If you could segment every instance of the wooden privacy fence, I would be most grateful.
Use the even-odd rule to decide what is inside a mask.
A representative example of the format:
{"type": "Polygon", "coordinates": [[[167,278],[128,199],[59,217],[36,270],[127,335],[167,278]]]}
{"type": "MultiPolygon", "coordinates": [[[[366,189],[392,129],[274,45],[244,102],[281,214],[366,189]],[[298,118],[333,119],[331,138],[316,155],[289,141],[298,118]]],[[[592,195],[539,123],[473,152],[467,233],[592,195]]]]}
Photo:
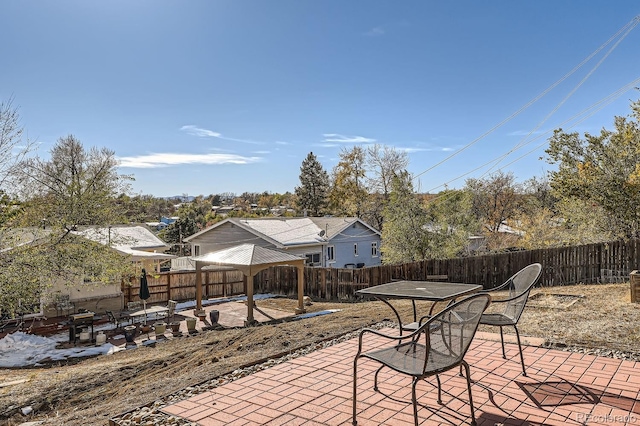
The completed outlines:
{"type": "MultiPolygon", "coordinates": [[[[425,280],[431,276],[446,275],[449,282],[474,283],[481,284],[486,289],[498,286],[519,270],[532,263],[541,263],[543,267],[542,276],[538,286],[557,286],[584,283],[629,282],[629,273],[635,269],[640,269],[640,240],[634,240],[525,251],[520,251],[471,257],[435,260],[426,260],[417,262],[352,269],[322,268],[308,267],[304,268],[305,294],[317,300],[335,301],[352,299],[356,290],[398,279],[425,280]]],[[[173,271],[150,276],[148,280],[151,296],[147,303],[159,303],[170,300],[195,300],[195,271],[173,271]]],[[[272,293],[293,296],[297,295],[297,273],[295,267],[280,266],[269,268],[256,275],[254,283],[256,293],[272,293]]],[[[243,277],[239,271],[227,270],[203,271],[203,293],[205,297],[218,297],[244,294],[243,277]]],[[[123,286],[125,301],[138,300],[139,280],[135,278],[132,283],[123,286]]]]}
{"type": "MultiPolygon", "coordinates": [[[[151,296],[147,301],[148,304],[154,304],[165,303],[169,300],[183,301],[190,300],[195,300],[196,288],[196,271],[172,271],[151,274],[147,276],[148,285],[151,296]]],[[[230,269],[216,270],[202,270],[203,298],[223,297],[244,294],[243,275],[240,271],[230,269]]],[[[127,302],[139,300],[140,278],[134,277],[130,282],[122,284],[125,306],[127,302]]]]}

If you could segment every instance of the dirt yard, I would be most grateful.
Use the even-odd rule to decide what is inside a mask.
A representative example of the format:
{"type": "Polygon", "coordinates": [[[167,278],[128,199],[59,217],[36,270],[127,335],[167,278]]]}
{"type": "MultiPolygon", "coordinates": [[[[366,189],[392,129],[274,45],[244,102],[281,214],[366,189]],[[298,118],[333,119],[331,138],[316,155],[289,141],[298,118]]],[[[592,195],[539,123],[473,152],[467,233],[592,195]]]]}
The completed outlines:
{"type": "MultiPolygon", "coordinates": [[[[43,420],[45,425],[107,425],[110,418],[190,386],[231,372],[239,367],[249,365],[320,341],[334,338],[343,334],[393,317],[391,310],[380,302],[364,302],[348,304],[314,302],[307,310],[313,312],[329,309],[342,309],[338,312],[297,321],[249,328],[205,332],[198,335],[175,339],[152,347],[145,347],[90,359],[67,365],[56,364],[43,368],[0,370],[0,423],[15,425],[28,421],[43,420]],[[31,405],[35,412],[28,417],[21,415],[20,408],[31,405]]],[[[557,287],[533,290],[531,304],[527,306],[519,327],[521,334],[544,338],[550,344],[629,351],[637,351],[640,346],[640,304],[631,304],[628,284],[557,287]],[[577,298],[554,295],[581,296],[577,298]]],[[[257,306],[278,309],[293,313],[297,301],[283,298],[259,300],[257,306]]],[[[397,303],[404,315],[410,314],[410,303],[397,303]]]]}

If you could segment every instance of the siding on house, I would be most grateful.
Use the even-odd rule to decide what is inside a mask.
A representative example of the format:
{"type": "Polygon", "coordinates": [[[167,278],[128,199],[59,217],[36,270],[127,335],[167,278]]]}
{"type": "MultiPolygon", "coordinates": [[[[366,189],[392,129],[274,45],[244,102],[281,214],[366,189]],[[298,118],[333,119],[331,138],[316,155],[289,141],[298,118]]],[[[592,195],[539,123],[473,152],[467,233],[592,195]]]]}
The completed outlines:
{"type": "Polygon", "coordinates": [[[382,264],[379,254],[380,236],[372,232],[360,222],[355,222],[341,230],[339,234],[333,237],[330,236],[330,245],[334,245],[335,255],[335,262],[328,263],[326,267],[344,268],[347,267],[356,267],[360,264],[367,266],[374,266],[382,264]],[[371,247],[372,243],[376,243],[377,247],[378,255],[373,257],[371,247]],[[355,248],[356,244],[358,252],[356,257],[355,248]]]}
{"type": "Polygon", "coordinates": [[[382,262],[379,256],[380,233],[357,218],[312,218],[283,218],[251,219],[229,218],[185,239],[192,246],[199,246],[199,253],[204,254],[244,243],[252,243],[263,247],[279,249],[301,257],[309,256],[315,266],[344,268],[349,267],[376,266],[382,262]],[[327,246],[333,246],[335,261],[328,261],[327,246]],[[378,256],[372,256],[372,243],[375,243],[378,250],[378,256]],[[355,250],[356,244],[358,252],[356,257],[355,250]]]}
{"type": "Polygon", "coordinates": [[[184,240],[194,245],[199,245],[201,254],[217,251],[245,243],[254,244],[267,248],[277,248],[274,244],[239,226],[232,221],[220,222],[220,225],[214,228],[209,228],[210,232],[199,233],[199,235],[190,237],[184,240]]]}

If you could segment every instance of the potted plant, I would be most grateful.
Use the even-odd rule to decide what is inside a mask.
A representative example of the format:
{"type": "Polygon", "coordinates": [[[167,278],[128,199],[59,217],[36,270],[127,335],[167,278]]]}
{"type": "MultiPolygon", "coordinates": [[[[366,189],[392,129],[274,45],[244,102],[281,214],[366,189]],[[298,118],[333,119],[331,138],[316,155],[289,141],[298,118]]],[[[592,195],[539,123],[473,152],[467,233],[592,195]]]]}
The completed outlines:
{"type": "Polygon", "coordinates": [[[189,333],[192,333],[196,331],[196,318],[192,317],[188,317],[186,320],[187,325],[187,329],[189,333]]]}
{"type": "Polygon", "coordinates": [[[166,323],[164,322],[158,322],[154,323],[154,328],[156,336],[163,335],[165,335],[164,334],[166,330],[166,323]]]}
{"type": "Polygon", "coordinates": [[[176,321],[169,323],[169,327],[170,327],[174,336],[179,335],[180,331],[180,322],[176,321]]]}
{"type": "Polygon", "coordinates": [[[127,343],[133,343],[135,339],[137,328],[137,326],[133,325],[128,325],[123,328],[125,339],[127,343]]]}

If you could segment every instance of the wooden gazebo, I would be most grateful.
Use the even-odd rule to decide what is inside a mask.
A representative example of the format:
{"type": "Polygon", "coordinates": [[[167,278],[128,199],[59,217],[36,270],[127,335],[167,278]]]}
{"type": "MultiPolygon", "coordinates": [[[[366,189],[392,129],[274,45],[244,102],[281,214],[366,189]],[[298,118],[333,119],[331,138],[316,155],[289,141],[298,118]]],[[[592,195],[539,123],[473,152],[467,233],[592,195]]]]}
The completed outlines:
{"type": "Polygon", "coordinates": [[[253,282],[253,277],[259,272],[272,266],[283,265],[297,266],[298,274],[298,285],[297,289],[298,303],[297,314],[305,312],[303,303],[304,291],[304,269],[305,259],[288,253],[266,248],[253,244],[244,244],[190,258],[196,263],[196,312],[202,312],[202,267],[207,265],[230,266],[244,273],[243,279],[247,293],[247,299],[248,311],[246,325],[255,324],[253,313],[254,304],[253,297],[254,293],[253,282]]]}

